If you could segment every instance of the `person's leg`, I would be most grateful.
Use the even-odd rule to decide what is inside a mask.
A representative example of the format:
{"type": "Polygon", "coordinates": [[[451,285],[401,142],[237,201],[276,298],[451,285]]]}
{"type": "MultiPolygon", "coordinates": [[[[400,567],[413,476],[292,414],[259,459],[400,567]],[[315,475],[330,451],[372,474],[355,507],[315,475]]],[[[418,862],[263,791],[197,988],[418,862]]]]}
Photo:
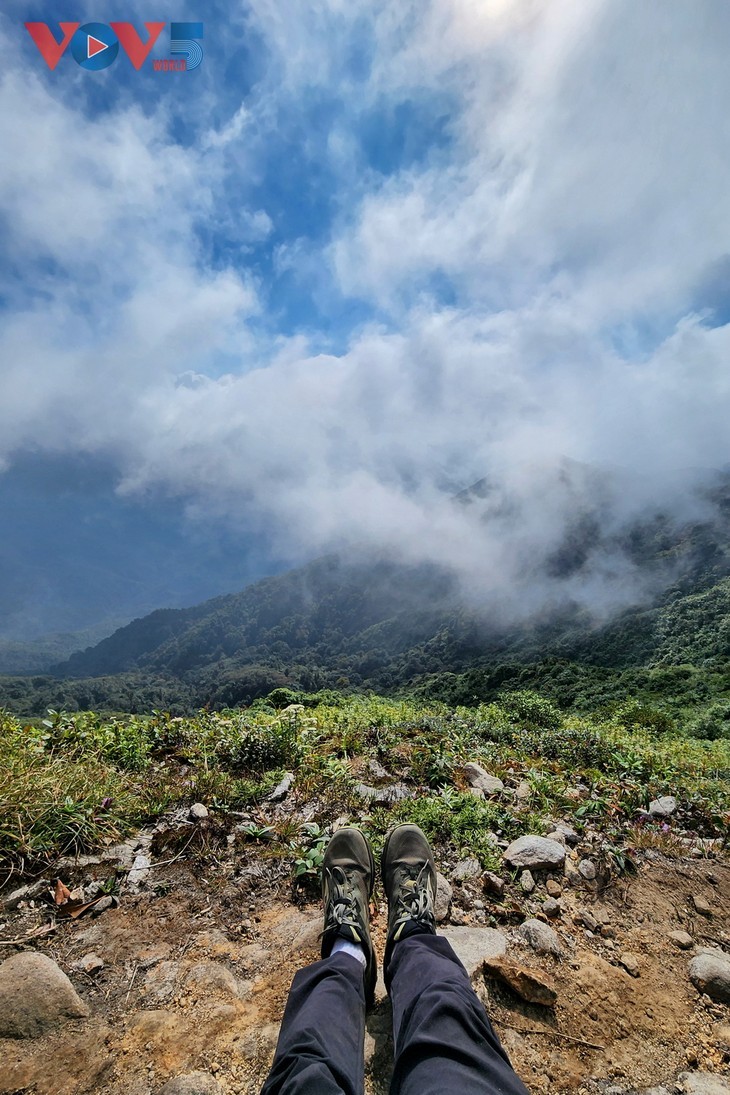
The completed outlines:
{"type": "Polygon", "coordinates": [[[417,826],[403,825],[393,830],[384,848],[382,870],[389,910],[385,963],[385,982],[392,999],[395,1058],[391,1095],[435,1095],[450,1091],[460,1095],[528,1095],[526,1087],[516,1075],[463,968],[447,940],[435,935],[434,905],[436,878],[434,859],[425,836],[417,826]]]}
{"type": "Polygon", "coordinates": [[[293,981],[271,1070],[262,1090],[263,1095],[360,1095],[364,1085],[364,1037],[366,1004],[372,1003],[377,972],[375,957],[369,933],[369,899],[373,886],[374,864],[370,845],[359,830],[344,827],[335,833],[326,850],[323,862],[324,929],[322,939],[322,960],[298,972],[293,981]]]}
{"type": "Polygon", "coordinates": [[[364,1055],[365,1003],[363,965],[349,954],[337,952],[297,972],[289,994],[272,1067],[261,1095],[360,1095],[363,1089],[364,1055]]]}

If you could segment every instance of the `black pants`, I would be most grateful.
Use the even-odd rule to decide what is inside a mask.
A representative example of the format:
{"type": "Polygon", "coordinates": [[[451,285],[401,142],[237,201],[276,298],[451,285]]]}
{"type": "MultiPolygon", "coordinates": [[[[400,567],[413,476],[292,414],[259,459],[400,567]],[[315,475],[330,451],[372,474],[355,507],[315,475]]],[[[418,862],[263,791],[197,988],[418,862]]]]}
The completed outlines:
{"type": "MultiPolygon", "coordinates": [[[[417,934],[395,945],[385,979],[392,999],[395,1061],[390,1095],[530,1095],[516,1075],[459,960],[445,937],[417,934]]],[[[293,981],[270,1074],[261,1095],[359,1095],[363,1091],[365,1012],[362,969],[356,960],[340,951],[299,971],[293,981]]]]}

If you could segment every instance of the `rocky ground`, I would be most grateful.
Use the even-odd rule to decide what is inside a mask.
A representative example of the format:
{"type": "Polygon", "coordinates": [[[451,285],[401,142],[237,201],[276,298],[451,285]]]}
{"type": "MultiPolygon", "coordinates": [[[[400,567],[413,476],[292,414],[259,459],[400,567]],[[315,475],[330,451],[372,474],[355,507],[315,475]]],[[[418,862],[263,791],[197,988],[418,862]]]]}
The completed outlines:
{"type": "MultiPolygon", "coordinates": [[[[14,876],[0,897],[0,1095],[243,1095],[259,1091],[270,1062],[290,981],[297,967],[317,958],[321,916],[315,892],[292,885],[292,862],[261,838],[239,840],[246,817],[221,816],[201,805],[173,816],[96,856],[59,860],[40,878],[14,876]]],[[[717,842],[696,840],[689,847],[668,839],[640,852],[637,873],[618,873],[599,833],[557,820],[549,837],[523,837],[503,849],[503,869],[484,873],[476,859],[442,859],[438,906],[439,921],[467,968],[518,1071],[531,1091],[536,1093],[627,1095],[719,1095],[730,1092],[730,863],[717,842]]],[[[382,985],[366,1026],[367,1093],[387,1092],[392,1047],[389,1004],[382,985]]],[[[386,910],[377,888],[373,919],[376,947],[382,956],[386,910]]]]}

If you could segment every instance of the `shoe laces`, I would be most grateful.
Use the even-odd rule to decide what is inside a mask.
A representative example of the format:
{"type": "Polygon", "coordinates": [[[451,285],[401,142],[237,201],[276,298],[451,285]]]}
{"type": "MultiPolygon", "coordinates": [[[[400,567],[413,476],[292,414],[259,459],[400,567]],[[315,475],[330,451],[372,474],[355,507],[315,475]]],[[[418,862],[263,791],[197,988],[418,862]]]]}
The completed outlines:
{"type": "Polygon", "coordinates": [[[338,929],[345,927],[350,929],[357,941],[361,941],[363,928],[359,914],[359,899],[360,895],[356,881],[348,876],[343,868],[336,866],[331,868],[327,868],[325,876],[329,884],[328,889],[327,910],[325,930],[338,929]]]}
{"type": "Polygon", "coordinates": [[[397,914],[394,923],[399,926],[410,920],[429,923],[433,920],[433,896],[431,892],[429,863],[424,863],[420,869],[414,867],[407,871],[407,876],[400,884],[398,888],[398,897],[397,914]]]}

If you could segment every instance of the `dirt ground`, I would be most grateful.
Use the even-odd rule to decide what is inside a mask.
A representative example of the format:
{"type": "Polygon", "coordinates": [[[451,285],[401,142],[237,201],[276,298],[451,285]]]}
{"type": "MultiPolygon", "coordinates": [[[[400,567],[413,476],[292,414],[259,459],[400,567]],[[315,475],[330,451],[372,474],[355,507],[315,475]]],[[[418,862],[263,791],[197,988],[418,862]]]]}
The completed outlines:
{"type": "MultiPolygon", "coordinates": [[[[23,1040],[0,1039],[0,1094],[5,1095],[154,1095],[169,1077],[200,1069],[214,1075],[227,1095],[258,1093],[271,1059],[291,977],[299,966],[317,958],[321,923],[320,905],[293,893],[289,864],[252,852],[241,861],[175,860],[154,870],[154,887],[133,895],[121,889],[119,905],[93,918],[90,911],[75,921],[57,921],[53,933],[13,944],[50,920],[48,906],[38,899],[0,916],[1,960],[24,949],[38,949],[59,963],[91,1010],[90,1019],[73,1021],[45,1037],[23,1040]],[[74,964],[91,952],[104,962],[95,974],[81,973],[74,964]]],[[[565,888],[560,918],[550,922],[560,937],[565,957],[538,956],[519,939],[514,906],[509,917],[480,890],[479,912],[468,886],[454,886],[453,920],[464,926],[490,923],[507,934],[509,959],[538,972],[558,993],[554,1010],[525,1003],[480,972],[475,983],[518,1073],[532,1092],[562,1095],[604,1091],[612,1084],[624,1092],[673,1082],[688,1067],[730,1076],[730,1010],[699,995],[687,976],[692,950],[681,951],[667,936],[670,931],[684,929],[698,946],[730,947],[730,863],[723,858],[669,860],[654,850],[635,876],[618,878],[599,896],[587,889],[565,888]],[[588,910],[602,926],[599,934],[575,921],[579,910],[588,910]],[[631,976],[618,961],[628,951],[638,960],[638,976],[631,976]],[[711,915],[697,913],[694,897],[705,897],[711,915]]],[[[389,1005],[381,984],[375,1009],[367,1018],[366,1091],[371,1095],[387,1092],[392,1051],[389,1005]]],[[[109,873],[104,863],[86,863],[59,871],[69,887],[109,873]]],[[[382,957],[387,909],[379,900],[374,907],[374,939],[382,957]]],[[[525,916],[534,915],[545,895],[541,880],[533,902],[512,891],[525,916]]]]}

